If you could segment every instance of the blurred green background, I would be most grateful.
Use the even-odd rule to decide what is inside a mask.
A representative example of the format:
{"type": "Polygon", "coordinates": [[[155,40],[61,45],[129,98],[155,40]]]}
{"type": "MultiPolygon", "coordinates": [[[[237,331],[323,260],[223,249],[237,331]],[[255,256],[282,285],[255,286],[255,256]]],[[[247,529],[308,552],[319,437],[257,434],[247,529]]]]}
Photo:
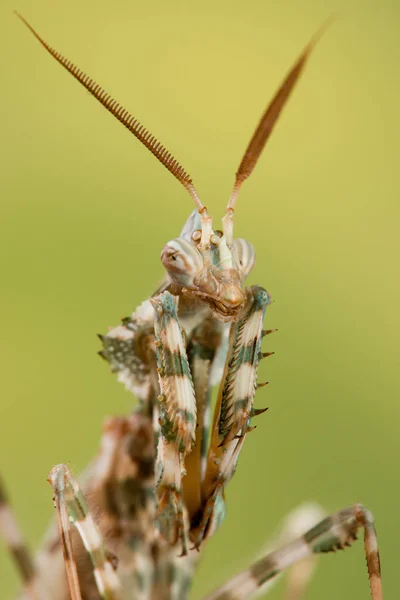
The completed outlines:
{"type": "MultiPolygon", "coordinates": [[[[47,474],[55,463],[67,461],[78,474],[97,450],[103,416],[128,412],[133,401],[96,355],[99,345],[96,334],[117,323],[151,293],[163,275],[159,255],[164,243],[177,235],[192,207],[190,199],[173,177],[52,60],[11,12],[17,7],[46,40],[88,72],[148,126],[191,173],[201,197],[218,220],[222,215],[239,161],[262,111],[298,54],[321,23],[333,13],[338,20],[322,38],[251,179],[244,186],[238,203],[236,234],[253,241],[259,258],[250,282],[265,285],[275,300],[267,315],[266,325],[281,330],[263,344],[277,354],[262,366],[261,380],[268,378],[272,384],[257,394],[256,405],[271,407],[245,445],[237,474],[228,489],[228,517],[219,533],[207,546],[191,598],[197,599],[249,562],[273,532],[281,517],[304,500],[317,500],[330,512],[360,500],[374,512],[379,536],[386,598],[395,598],[399,529],[399,299],[400,3],[361,0],[241,1],[163,2],[48,1],[2,0],[0,21],[1,109],[0,181],[1,337],[0,466],[28,541],[36,546],[53,512],[47,474]]],[[[322,559],[307,599],[367,599],[369,595],[362,542],[351,550],[322,559]]],[[[8,599],[18,587],[14,569],[0,542],[0,597],[8,599]]],[[[268,597],[282,598],[281,582],[268,597]]]]}

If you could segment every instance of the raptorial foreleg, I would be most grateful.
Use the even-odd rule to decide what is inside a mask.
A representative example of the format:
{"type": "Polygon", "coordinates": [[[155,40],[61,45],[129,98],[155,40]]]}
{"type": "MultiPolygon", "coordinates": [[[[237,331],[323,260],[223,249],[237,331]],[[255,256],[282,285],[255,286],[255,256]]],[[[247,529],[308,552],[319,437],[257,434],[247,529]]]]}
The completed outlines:
{"type": "Polygon", "coordinates": [[[247,289],[247,301],[237,321],[231,327],[228,353],[215,411],[210,446],[208,454],[206,472],[202,487],[203,507],[191,532],[191,538],[197,548],[203,540],[214,532],[224,517],[225,509],[223,494],[226,485],[234,474],[239,454],[246,435],[251,429],[250,425],[251,419],[256,413],[252,407],[257,386],[257,371],[260,359],[262,358],[261,345],[263,334],[263,322],[266,309],[270,299],[266,290],[258,286],[247,289]]]}
{"type": "Polygon", "coordinates": [[[196,418],[196,403],[194,389],[184,342],[184,335],[177,317],[177,300],[167,291],[150,300],[155,308],[155,333],[158,373],[160,392],[158,397],[160,416],[160,432],[157,449],[156,470],[156,494],[158,503],[157,516],[159,528],[164,538],[172,545],[181,540],[182,546],[182,554],[187,554],[188,527],[185,523],[185,512],[183,500],[182,479],[185,473],[184,465],[185,457],[191,450],[195,440],[196,418]]]}
{"type": "Polygon", "coordinates": [[[340,511],[326,518],[303,535],[279,549],[268,554],[254,563],[247,569],[233,578],[226,584],[208,596],[205,600],[243,600],[253,598],[260,588],[287,568],[310,556],[321,553],[333,552],[351,545],[356,538],[356,534],[360,528],[364,528],[364,542],[372,600],[383,600],[380,563],[377,540],[373,517],[369,510],[357,503],[352,507],[340,511]]]}
{"type": "Polygon", "coordinates": [[[195,391],[197,412],[196,443],[189,455],[186,457],[185,466],[187,473],[183,481],[185,503],[191,521],[197,515],[202,505],[201,488],[206,473],[209,438],[211,426],[211,407],[212,387],[215,379],[220,380],[225,362],[228,340],[229,324],[223,324],[210,317],[204,319],[192,332],[187,344],[190,369],[195,391]]]}

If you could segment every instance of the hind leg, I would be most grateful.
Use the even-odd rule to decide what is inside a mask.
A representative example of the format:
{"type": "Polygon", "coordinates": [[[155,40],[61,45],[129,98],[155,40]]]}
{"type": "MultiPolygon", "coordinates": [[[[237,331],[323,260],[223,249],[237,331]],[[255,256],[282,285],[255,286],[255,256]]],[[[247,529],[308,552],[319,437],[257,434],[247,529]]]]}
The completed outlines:
{"type": "Polygon", "coordinates": [[[48,477],[54,492],[54,499],[63,551],[66,571],[72,600],[82,600],[76,565],[72,548],[71,523],[77,528],[83,543],[92,561],[95,580],[101,598],[105,600],[118,600],[120,596],[120,584],[111,559],[105,549],[101,535],[88,509],[83,495],[77,482],[66,465],[61,464],[53,468],[48,477]]]}
{"type": "Polygon", "coordinates": [[[350,546],[355,539],[359,528],[364,528],[364,542],[372,600],[383,600],[379,554],[373,516],[368,510],[357,503],[355,506],[340,511],[326,518],[301,536],[277,550],[270,553],[254,563],[249,568],[233,578],[226,584],[207,597],[207,600],[244,600],[253,597],[270,581],[285,569],[316,554],[330,552],[350,546]]]}

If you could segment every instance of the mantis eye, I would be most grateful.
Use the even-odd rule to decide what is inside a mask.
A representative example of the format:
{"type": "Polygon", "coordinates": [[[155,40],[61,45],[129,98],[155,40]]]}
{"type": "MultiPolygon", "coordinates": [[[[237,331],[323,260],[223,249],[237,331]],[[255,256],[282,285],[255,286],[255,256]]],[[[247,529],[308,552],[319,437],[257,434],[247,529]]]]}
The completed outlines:
{"type": "Polygon", "coordinates": [[[245,279],[253,268],[255,264],[256,257],[254,248],[252,244],[246,240],[239,238],[234,240],[232,248],[232,254],[241,278],[243,280],[245,279]]]}
{"type": "Polygon", "coordinates": [[[167,243],[161,254],[161,260],[163,265],[174,280],[183,285],[188,285],[188,280],[193,278],[203,266],[203,260],[198,250],[188,241],[182,238],[178,238],[167,243]],[[181,281],[180,275],[185,275],[185,281],[181,281]]]}

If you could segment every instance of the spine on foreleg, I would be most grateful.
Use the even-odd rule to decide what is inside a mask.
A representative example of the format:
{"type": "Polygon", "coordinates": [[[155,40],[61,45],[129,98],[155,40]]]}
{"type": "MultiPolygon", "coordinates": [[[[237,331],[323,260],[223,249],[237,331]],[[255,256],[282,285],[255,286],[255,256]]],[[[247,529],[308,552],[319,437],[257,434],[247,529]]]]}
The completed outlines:
{"type": "Polygon", "coordinates": [[[157,366],[160,390],[159,401],[160,419],[160,435],[158,443],[156,496],[158,504],[157,515],[160,531],[167,541],[174,545],[179,539],[182,543],[182,553],[187,554],[187,527],[181,482],[184,474],[184,458],[191,450],[195,440],[196,418],[196,399],[185,346],[184,335],[177,317],[177,300],[168,291],[151,300],[155,313],[154,329],[156,344],[157,366]]]}
{"type": "Polygon", "coordinates": [[[207,468],[202,487],[203,508],[193,523],[191,538],[197,547],[201,544],[202,540],[211,535],[221,522],[225,512],[223,491],[226,485],[233,476],[246,434],[250,429],[250,422],[252,414],[254,397],[257,386],[256,380],[257,370],[261,355],[260,351],[263,334],[262,328],[266,309],[271,299],[266,291],[257,285],[247,290],[247,300],[236,323],[231,326],[228,353],[215,411],[211,442],[207,460],[207,468]]]}

